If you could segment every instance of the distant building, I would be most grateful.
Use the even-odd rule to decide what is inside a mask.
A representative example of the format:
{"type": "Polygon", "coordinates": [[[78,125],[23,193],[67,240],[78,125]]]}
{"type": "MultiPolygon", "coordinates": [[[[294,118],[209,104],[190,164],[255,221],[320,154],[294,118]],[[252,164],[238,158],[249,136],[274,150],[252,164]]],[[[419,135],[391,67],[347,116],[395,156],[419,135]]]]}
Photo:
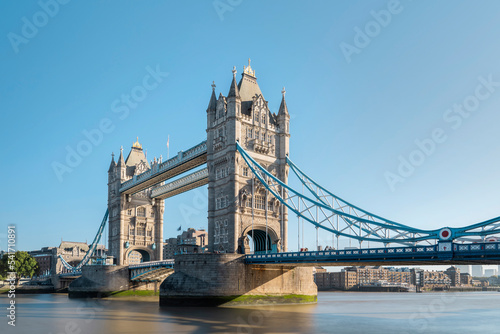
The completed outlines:
{"type": "Polygon", "coordinates": [[[52,270],[53,264],[54,254],[57,253],[56,247],[44,247],[39,250],[31,251],[27,252],[37,261],[39,268],[39,275],[43,275],[50,274],[52,270]]]}
{"type": "Polygon", "coordinates": [[[177,238],[168,238],[170,239],[166,239],[163,248],[163,259],[173,259],[174,256],[177,252],[177,246],[178,246],[177,242],[177,238]]]}
{"type": "Polygon", "coordinates": [[[448,275],[443,272],[439,271],[424,271],[424,287],[433,289],[436,288],[448,288],[452,285],[452,281],[448,275]]]}
{"type": "Polygon", "coordinates": [[[206,252],[207,248],[208,238],[208,233],[204,229],[196,230],[193,228],[188,228],[188,230],[183,232],[175,238],[170,238],[165,240],[163,251],[163,259],[172,259],[176,254],[180,254],[201,253],[206,252]]]}
{"type": "Polygon", "coordinates": [[[322,273],[327,272],[327,269],[326,269],[322,267],[314,267],[313,269],[313,273],[322,273]]]}
{"type": "Polygon", "coordinates": [[[472,275],[472,265],[458,265],[456,266],[460,271],[460,273],[467,273],[471,275],[472,275]]]}
{"type": "Polygon", "coordinates": [[[346,267],[340,272],[326,272],[320,269],[316,271],[315,280],[319,290],[337,289],[346,290],[356,289],[362,285],[377,285],[385,284],[410,285],[411,281],[411,276],[410,269],[406,268],[388,268],[377,266],[361,266],[359,267],[346,267]]]}
{"type": "MultiPolygon", "coordinates": [[[[89,245],[84,242],[79,242],[61,241],[60,247],[43,247],[41,250],[27,251],[37,262],[40,268],[39,275],[50,274],[56,274],[68,272],[69,270],[65,268],[59,256],[60,255],[71,265],[76,265],[81,262],[81,261],[87,253],[89,249],[89,245]]],[[[107,251],[104,245],[98,245],[94,254],[95,257],[105,257],[107,251]]]]}
{"type": "Polygon", "coordinates": [[[461,285],[464,286],[472,286],[473,284],[472,276],[468,273],[460,273],[460,277],[461,285]]]}
{"type": "Polygon", "coordinates": [[[487,277],[496,276],[497,274],[497,269],[486,269],[484,272],[484,276],[487,277]]]}
{"type": "Polygon", "coordinates": [[[476,265],[472,266],[472,276],[475,277],[483,277],[484,275],[484,270],[482,265],[476,265]]]}
{"type": "Polygon", "coordinates": [[[451,281],[451,286],[460,286],[461,284],[460,269],[454,266],[452,266],[446,270],[445,273],[450,279],[451,281]]]}

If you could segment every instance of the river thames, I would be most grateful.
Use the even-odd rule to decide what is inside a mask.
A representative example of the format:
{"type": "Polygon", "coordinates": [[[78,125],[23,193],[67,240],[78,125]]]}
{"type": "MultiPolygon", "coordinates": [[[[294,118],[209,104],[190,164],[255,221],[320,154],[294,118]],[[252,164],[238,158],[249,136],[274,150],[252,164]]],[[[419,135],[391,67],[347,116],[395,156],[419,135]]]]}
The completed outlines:
{"type": "MultiPolygon", "coordinates": [[[[16,295],[16,327],[10,327],[4,314],[0,333],[92,334],[131,333],[143,334],[150,333],[385,333],[500,333],[500,292],[425,293],[353,293],[319,292],[317,304],[286,306],[243,308],[160,308],[156,297],[127,298],[99,300],[95,299],[69,299],[62,294],[16,295]]],[[[0,299],[5,315],[8,300],[6,295],[1,295],[0,299]]]]}

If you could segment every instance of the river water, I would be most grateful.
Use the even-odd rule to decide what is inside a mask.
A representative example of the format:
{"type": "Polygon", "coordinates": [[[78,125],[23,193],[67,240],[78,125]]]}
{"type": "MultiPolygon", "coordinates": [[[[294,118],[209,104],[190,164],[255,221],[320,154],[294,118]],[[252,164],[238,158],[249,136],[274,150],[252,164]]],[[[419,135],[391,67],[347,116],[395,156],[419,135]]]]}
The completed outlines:
{"type": "Polygon", "coordinates": [[[33,334],[37,333],[58,334],[98,334],[127,333],[141,334],[152,333],[385,333],[500,333],[500,292],[425,293],[365,293],[320,292],[317,304],[307,305],[243,308],[159,308],[157,297],[147,297],[105,300],[83,299],[69,299],[63,294],[16,295],[16,327],[12,327],[7,324],[6,309],[8,300],[5,295],[0,295],[0,302],[3,311],[0,326],[0,333],[33,334]]]}

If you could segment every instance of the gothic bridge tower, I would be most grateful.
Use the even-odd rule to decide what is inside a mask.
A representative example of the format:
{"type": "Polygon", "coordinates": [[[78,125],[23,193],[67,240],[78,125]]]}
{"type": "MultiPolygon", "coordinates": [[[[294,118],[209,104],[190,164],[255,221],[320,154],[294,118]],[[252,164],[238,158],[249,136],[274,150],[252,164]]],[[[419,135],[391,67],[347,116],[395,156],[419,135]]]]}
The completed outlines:
{"type": "MultiPolygon", "coordinates": [[[[134,176],[142,173],[151,168],[143,151],[142,146],[137,140],[133,145],[125,161],[122,148],[117,163],[112,159],[108,172],[108,186],[109,234],[109,254],[115,257],[117,265],[126,265],[149,261],[162,260],[162,252],[164,200],[151,199],[152,188],[147,189],[131,195],[120,194],[120,185],[134,176]]],[[[154,158],[153,165],[162,162],[154,158]]]]}
{"type": "Polygon", "coordinates": [[[249,253],[251,241],[255,252],[279,252],[287,250],[287,226],[288,220],[286,208],[268,192],[252,174],[236,148],[237,140],[255,160],[286,184],[288,180],[288,168],[286,164],[286,157],[289,152],[289,126],[290,118],[285,100],[285,92],[283,88],[281,104],[277,114],[271,112],[257,82],[255,71],[251,68],[250,63],[245,67],[240,80],[237,85],[236,68],[233,69],[233,77],[227,97],[221,94],[216,98],[215,85],[212,85],[212,93],[207,110],[207,162],[209,173],[208,193],[209,197],[208,214],[209,250],[230,253],[249,253]]]}

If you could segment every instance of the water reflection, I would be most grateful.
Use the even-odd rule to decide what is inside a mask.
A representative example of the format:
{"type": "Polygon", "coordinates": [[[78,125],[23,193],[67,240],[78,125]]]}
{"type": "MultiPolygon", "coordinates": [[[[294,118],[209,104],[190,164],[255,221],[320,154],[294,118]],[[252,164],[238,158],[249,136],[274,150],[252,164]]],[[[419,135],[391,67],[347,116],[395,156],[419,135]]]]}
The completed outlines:
{"type": "MultiPolygon", "coordinates": [[[[454,333],[489,332],[497,332],[500,327],[500,293],[477,293],[444,294],[436,293],[420,294],[398,293],[320,293],[318,304],[310,305],[243,308],[159,308],[157,298],[138,298],[105,300],[95,299],[68,299],[66,295],[35,295],[17,296],[17,326],[13,329],[4,318],[0,325],[1,333],[49,333],[53,334],[72,333],[78,334],[97,333],[133,333],[137,334],[156,333],[396,333],[449,333],[452,328],[454,333]]],[[[6,296],[1,296],[0,301],[4,306],[8,300],[6,296]]]]}

